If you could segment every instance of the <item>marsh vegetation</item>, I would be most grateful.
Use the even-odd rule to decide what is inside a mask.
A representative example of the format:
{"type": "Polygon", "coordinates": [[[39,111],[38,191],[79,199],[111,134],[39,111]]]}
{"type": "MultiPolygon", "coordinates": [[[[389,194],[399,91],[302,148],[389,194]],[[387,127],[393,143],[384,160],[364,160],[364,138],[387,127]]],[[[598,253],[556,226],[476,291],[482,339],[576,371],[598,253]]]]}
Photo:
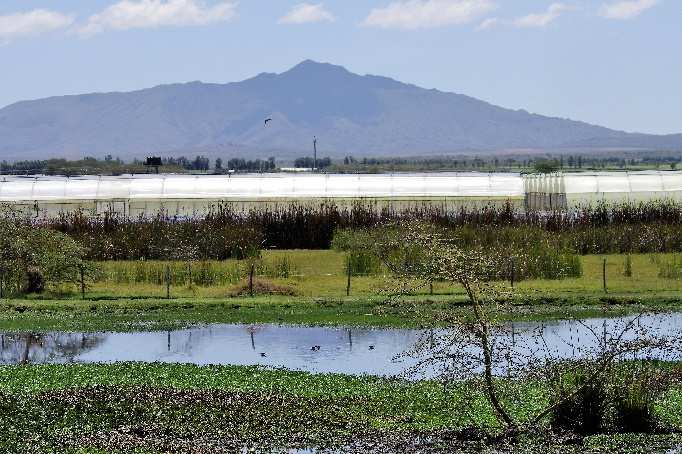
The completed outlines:
{"type": "MultiPolygon", "coordinates": [[[[562,451],[600,443],[618,443],[620,433],[645,433],[647,442],[674,445],[682,428],[678,362],[632,361],[633,357],[677,359],[679,337],[672,333],[661,336],[639,324],[645,311],[679,309],[682,207],[672,203],[588,207],[573,213],[521,213],[508,206],[446,212],[430,206],[394,211],[369,207],[303,206],[238,212],[224,206],[204,218],[182,219],[163,216],[133,219],[109,215],[93,219],[78,213],[40,220],[6,216],[0,225],[5,243],[0,261],[5,298],[0,306],[0,328],[23,333],[8,336],[8,357],[31,358],[37,344],[52,345],[45,331],[168,330],[209,323],[290,323],[384,327],[439,328],[397,354],[411,360],[404,378],[389,378],[316,375],[248,367],[207,367],[148,364],[10,366],[0,381],[2,445],[56,450],[225,451],[245,449],[325,448],[390,452],[474,450],[514,450],[517,445],[543,450],[549,442],[562,451]],[[622,316],[631,314],[603,333],[584,321],[595,342],[571,341],[581,354],[563,356],[511,344],[501,335],[508,321],[622,316]],[[422,367],[430,367],[431,376],[408,377],[422,367]]],[[[72,354],[78,346],[59,342],[54,351],[72,354]]]]}

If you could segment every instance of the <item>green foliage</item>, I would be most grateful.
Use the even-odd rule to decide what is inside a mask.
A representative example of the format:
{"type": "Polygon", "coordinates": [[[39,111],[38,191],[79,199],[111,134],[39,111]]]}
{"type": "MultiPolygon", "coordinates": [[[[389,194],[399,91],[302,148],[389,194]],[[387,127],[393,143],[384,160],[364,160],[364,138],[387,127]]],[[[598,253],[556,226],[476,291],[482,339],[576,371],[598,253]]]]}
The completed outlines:
{"type": "Polygon", "coordinates": [[[561,163],[555,159],[541,159],[534,162],[533,170],[538,173],[550,173],[558,171],[561,167],[561,163]]]}
{"type": "Polygon", "coordinates": [[[652,260],[657,264],[659,272],[659,277],[667,279],[678,279],[682,278],[682,254],[674,254],[663,258],[652,256],[652,260]]]}
{"type": "Polygon", "coordinates": [[[176,286],[181,285],[218,286],[231,285],[236,283],[246,275],[247,271],[244,264],[233,262],[202,261],[188,262],[139,260],[137,261],[109,262],[101,263],[102,273],[99,279],[119,284],[130,283],[142,283],[160,285],[166,284],[166,269],[169,268],[171,285],[176,286]]]}
{"type": "Polygon", "coordinates": [[[613,409],[613,429],[619,432],[632,433],[652,433],[663,427],[674,423],[658,408],[658,404],[666,394],[673,390],[678,390],[682,377],[680,368],[662,367],[655,362],[641,361],[635,361],[621,368],[616,376],[612,377],[611,382],[613,409]]]}
{"type": "Polygon", "coordinates": [[[256,206],[247,210],[229,203],[216,205],[206,216],[179,218],[164,214],[150,217],[134,218],[107,213],[100,217],[89,217],[81,213],[64,214],[54,219],[40,220],[43,225],[67,234],[90,248],[89,257],[94,260],[157,259],[203,260],[254,257],[261,248],[290,249],[330,249],[336,230],[369,231],[401,222],[424,222],[452,229],[488,230],[480,235],[493,239],[501,235],[514,239],[515,244],[529,244],[536,238],[549,238],[552,246],[583,255],[591,254],[668,252],[682,252],[682,204],[670,201],[641,203],[601,204],[583,207],[571,212],[534,213],[518,210],[508,202],[456,209],[450,206],[413,201],[409,207],[399,203],[356,203],[349,206],[331,203],[307,204],[292,203],[273,206],[256,206]]]}
{"type": "MultiPolygon", "coordinates": [[[[373,250],[370,246],[375,240],[375,233],[366,229],[358,230],[345,229],[336,231],[332,242],[332,248],[339,251],[347,251],[352,275],[359,276],[364,276],[377,275],[381,270],[381,262],[373,250]]],[[[385,229],[380,229],[384,234],[388,234],[385,229]]]]}
{"type": "Polygon", "coordinates": [[[296,266],[289,257],[285,256],[274,259],[274,262],[267,262],[263,260],[259,260],[256,264],[256,275],[272,278],[278,278],[287,279],[293,277],[298,274],[298,270],[296,266]]]}
{"type": "Polygon", "coordinates": [[[510,227],[505,226],[497,227],[492,226],[451,228],[450,235],[464,248],[478,248],[493,251],[500,256],[509,258],[498,264],[496,268],[494,277],[498,279],[509,279],[513,260],[515,280],[522,280],[538,278],[547,279],[561,279],[571,277],[578,277],[582,275],[582,268],[580,258],[570,247],[564,244],[555,234],[539,228],[526,226],[510,227]]]}
{"type": "Polygon", "coordinates": [[[93,274],[93,267],[84,261],[86,251],[83,247],[66,235],[49,229],[26,225],[9,218],[0,218],[0,277],[4,291],[9,290],[16,293],[29,292],[42,292],[46,285],[52,285],[62,283],[74,283],[79,282],[82,269],[87,278],[93,274]]]}
{"type": "Polygon", "coordinates": [[[679,388],[679,367],[668,370],[668,366],[654,362],[641,362],[636,361],[622,363],[608,370],[606,374],[599,379],[590,380],[590,370],[579,366],[560,376],[560,380],[553,382],[554,393],[561,398],[570,397],[552,411],[552,425],[556,428],[570,431],[583,435],[602,433],[610,431],[621,433],[651,433],[657,430],[663,423],[656,407],[662,396],[671,390],[679,388]]]}
{"type": "Polygon", "coordinates": [[[600,433],[604,427],[604,421],[607,410],[607,391],[605,381],[600,379],[591,379],[587,371],[577,369],[570,373],[561,375],[558,380],[554,383],[556,398],[559,403],[553,410],[551,414],[551,424],[555,429],[566,430],[582,435],[589,435],[600,433]]]}
{"type": "Polygon", "coordinates": [[[626,277],[631,277],[633,276],[633,272],[632,259],[631,254],[627,254],[625,258],[625,261],[623,269],[623,275],[626,277]]]}
{"type": "MultiPolygon", "coordinates": [[[[166,270],[170,270],[170,282],[172,286],[198,286],[205,287],[228,286],[235,284],[248,276],[251,261],[227,261],[203,260],[182,262],[178,261],[136,260],[138,261],[109,261],[100,263],[102,272],[97,276],[99,282],[110,282],[118,284],[134,283],[141,284],[166,285],[166,270]]],[[[272,261],[255,260],[255,271],[257,276],[272,278],[292,278],[297,272],[296,266],[285,256],[272,261]]]]}
{"type": "Polygon", "coordinates": [[[615,425],[618,431],[628,433],[650,433],[655,429],[656,421],[654,413],[654,394],[648,383],[638,376],[637,379],[626,384],[615,397],[614,407],[615,413],[615,425]]]}
{"type": "MultiPolygon", "coordinates": [[[[488,280],[510,280],[512,265],[516,281],[535,278],[550,279],[559,279],[582,276],[582,267],[580,257],[565,246],[556,244],[552,234],[541,229],[524,227],[445,227],[423,224],[421,226],[431,232],[445,235],[453,244],[466,250],[480,250],[500,258],[489,271],[488,280]]],[[[403,240],[406,231],[404,227],[395,225],[371,230],[340,230],[336,232],[333,243],[336,250],[350,251],[351,263],[364,272],[359,274],[376,274],[380,268],[379,256],[388,264],[389,268],[410,268],[416,272],[425,259],[418,247],[403,240]]]]}
{"type": "MultiPolygon", "coordinates": [[[[247,447],[259,447],[267,453],[277,448],[336,448],[363,441],[361,452],[432,452],[436,446],[440,452],[486,452],[494,448],[486,436],[497,434],[499,430],[482,394],[465,381],[446,389],[439,383],[430,381],[411,382],[378,377],[320,374],[246,366],[203,366],[172,364],[119,363],[115,364],[0,366],[0,450],[11,452],[72,452],[78,448],[92,452],[96,447],[103,452],[155,451],[185,452],[188,441],[211,452],[238,452],[247,447]],[[482,446],[464,445],[464,433],[479,434],[484,438],[482,446]],[[428,442],[413,446],[421,439],[428,442]]],[[[586,445],[594,452],[629,452],[635,446],[644,446],[639,452],[649,452],[656,440],[609,435],[584,441],[573,450],[548,450],[548,439],[538,445],[539,450],[527,450],[523,441],[510,447],[515,452],[583,452],[586,445]]],[[[529,414],[546,404],[546,389],[540,381],[512,381],[508,384],[510,399],[525,398],[524,414],[529,414]]],[[[669,412],[680,414],[682,397],[664,403],[669,412]]]]}
{"type": "Polygon", "coordinates": [[[257,256],[262,245],[262,231],[247,220],[234,217],[230,213],[218,210],[202,218],[194,218],[179,220],[162,214],[152,217],[129,218],[108,212],[101,217],[90,217],[81,212],[62,214],[56,219],[45,220],[43,224],[51,229],[65,233],[82,244],[88,244],[88,258],[95,260],[221,260],[232,258],[241,259],[257,256]]]}

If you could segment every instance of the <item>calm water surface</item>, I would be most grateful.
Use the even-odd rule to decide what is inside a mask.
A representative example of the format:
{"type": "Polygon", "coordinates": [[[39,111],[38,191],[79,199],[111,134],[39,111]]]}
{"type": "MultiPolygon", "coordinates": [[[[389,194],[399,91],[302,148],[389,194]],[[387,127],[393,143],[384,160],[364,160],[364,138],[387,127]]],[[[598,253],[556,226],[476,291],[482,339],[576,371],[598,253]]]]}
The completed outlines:
{"type": "MultiPolygon", "coordinates": [[[[410,361],[394,361],[395,356],[407,350],[424,334],[424,330],[308,327],[265,325],[213,325],[168,332],[83,333],[0,333],[0,364],[31,363],[81,363],[135,361],[172,363],[252,365],[274,366],[313,372],[335,372],[353,374],[395,375],[405,370],[410,361]]],[[[581,322],[568,320],[564,321],[510,324],[504,336],[521,346],[530,346],[537,341],[531,334],[541,332],[545,343],[565,357],[577,355],[575,345],[588,346],[597,344],[595,334],[608,333],[630,318],[616,319],[592,319],[581,322]]],[[[682,328],[682,313],[645,316],[640,321],[658,334],[667,335],[680,332],[682,328]]]]}

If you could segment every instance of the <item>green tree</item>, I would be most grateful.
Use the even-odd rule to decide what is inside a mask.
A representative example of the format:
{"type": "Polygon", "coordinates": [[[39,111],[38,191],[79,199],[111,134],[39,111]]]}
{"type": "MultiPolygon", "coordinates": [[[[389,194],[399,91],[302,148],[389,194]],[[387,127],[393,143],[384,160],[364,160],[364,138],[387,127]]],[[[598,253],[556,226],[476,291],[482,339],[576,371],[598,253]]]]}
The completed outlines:
{"type": "Polygon", "coordinates": [[[0,219],[0,277],[5,285],[3,289],[21,293],[40,291],[47,285],[52,285],[62,283],[79,283],[85,286],[85,280],[90,280],[95,274],[96,268],[84,259],[86,251],[84,247],[66,235],[47,228],[33,226],[10,216],[0,219]]]}
{"type": "Polygon", "coordinates": [[[550,173],[555,172],[563,165],[555,159],[540,159],[535,162],[533,167],[535,172],[540,173],[550,173]]]}

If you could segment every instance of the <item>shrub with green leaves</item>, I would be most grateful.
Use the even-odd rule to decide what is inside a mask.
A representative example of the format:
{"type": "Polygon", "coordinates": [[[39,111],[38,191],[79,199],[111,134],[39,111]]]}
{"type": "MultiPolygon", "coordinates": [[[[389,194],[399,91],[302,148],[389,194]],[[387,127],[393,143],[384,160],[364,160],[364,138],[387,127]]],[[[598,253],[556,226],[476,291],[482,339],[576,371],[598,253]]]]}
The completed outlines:
{"type": "Polygon", "coordinates": [[[587,371],[576,369],[570,373],[561,375],[554,385],[559,403],[553,410],[551,414],[551,424],[556,429],[568,431],[582,435],[590,435],[600,433],[605,425],[605,416],[608,406],[608,396],[605,381],[592,379],[587,371]]]}
{"type": "MultiPolygon", "coordinates": [[[[336,250],[347,252],[351,275],[377,275],[381,270],[381,262],[371,246],[375,241],[376,231],[366,230],[354,230],[347,229],[336,231],[332,243],[332,248],[336,250]]],[[[386,228],[378,228],[384,234],[389,234],[386,228]]]]}
{"type": "Polygon", "coordinates": [[[653,259],[656,263],[658,267],[658,271],[659,277],[666,279],[678,279],[682,278],[682,254],[673,254],[668,257],[662,258],[657,257],[653,259]]]}
{"type": "Polygon", "coordinates": [[[84,260],[86,252],[85,248],[66,235],[49,229],[31,226],[16,222],[10,218],[1,218],[0,223],[0,278],[2,282],[3,292],[22,293],[39,292],[43,291],[46,285],[52,285],[62,283],[78,283],[82,279],[89,279],[93,273],[93,267],[84,260]]]}
{"type": "Polygon", "coordinates": [[[633,276],[633,272],[632,259],[631,254],[627,254],[625,260],[623,271],[623,275],[626,277],[631,277],[633,276]]]}
{"type": "MultiPolygon", "coordinates": [[[[554,243],[551,233],[542,230],[523,227],[455,227],[451,228],[427,224],[421,224],[423,228],[446,236],[458,246],[466,250],[477,250],[500,257],[506,257],[506,260],[496,262],[495,268],[490,270],[489,280],[508,280],[513,270],[515,280],[540,278],[545,279],[560,279],[582,276],[582,266],[580,257],[566,246],[554,243]],[[519,236],[519,230],[524,230],[524,234],[519,236]]],[[[418,273],[420,264],[424,262],[421,250],[401,240],[405,230],[397,225],[379,227],[369,230],[338,230],[334,236],[333,247],[338,250],[349,252],[353,274],[375,274],[380,270],[381,262],[378,257],[391,264],[389,268],[411,269],[418,273]],[[390,250],[386,250],[386,245],[394,245],[390,250]]]]}

